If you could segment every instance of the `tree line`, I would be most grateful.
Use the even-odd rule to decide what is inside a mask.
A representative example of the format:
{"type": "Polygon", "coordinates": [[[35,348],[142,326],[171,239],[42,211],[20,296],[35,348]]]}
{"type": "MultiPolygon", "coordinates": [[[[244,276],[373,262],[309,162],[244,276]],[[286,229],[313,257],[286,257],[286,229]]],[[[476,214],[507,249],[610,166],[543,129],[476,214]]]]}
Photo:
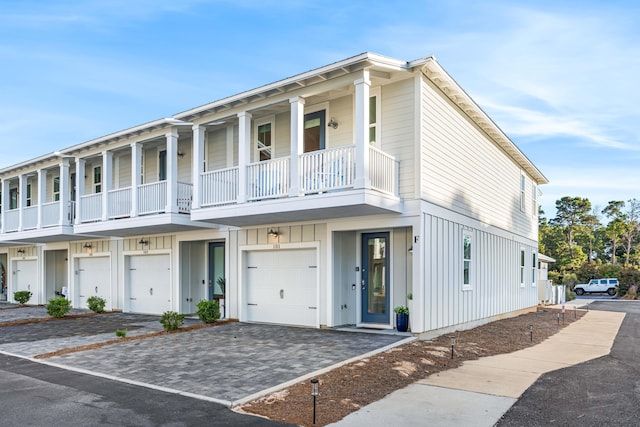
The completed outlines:
{"type": "Polygon", "coordinates": [[[547,219],[541,208],[539,218],[539,252],[554,258],[556,262],[550,265],[550,278],[557,282],[572,284],[585,282],[592,278],[607,277],[616,277],[621,280],[621,290],[624,294],[630,286],[640,284],[640,201],[634,198],[627,201],[610,201],[605,207],[593,206],[587,198],[566,196],[556,201],[556,214],[554,218],[547,219]]]}

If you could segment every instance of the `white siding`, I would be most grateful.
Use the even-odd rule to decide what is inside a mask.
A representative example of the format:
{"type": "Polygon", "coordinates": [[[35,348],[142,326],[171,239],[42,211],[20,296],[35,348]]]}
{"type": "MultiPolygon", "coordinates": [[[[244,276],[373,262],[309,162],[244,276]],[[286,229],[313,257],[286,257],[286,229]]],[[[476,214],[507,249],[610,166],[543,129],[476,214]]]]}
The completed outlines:
{"type": "Polygon", "coordinates": [[[470,120],[467,116],[442,95],[440,91],[427,81],[422,81],[423,108],[421,121],[422,141],[422,175],[421,192],[423,199],[501,228],[513,231],[533,239],[537,238],[537,218],[531,214],[531,178],[527,177],[525,212],[520,211],[520,184],[521,168],[477,127],[470,120]]]}
{"type": "MultiPolygon", "coordinates": [[[[132,179],[132,171],[131,156],[130,151],[129,153],[123,154],[118,155],[118,175],[119,175],[117,180],[118,186],[117,188],[125,188],[131,186],[132,179]]],[[[114,173],[114,180],[116,178],[114,173]]]]}
{"type": "Polygon", "coordinates": [[[219,128],[217,129],[206,132],[206,151],[205,155],[206,159],[206,170],[209,171],[223,169],[227,167],[226,162],[226,128],[219,128]]]}
{"type": "Polygon", "coordinates": [[[328,112],[326,118],[327,124],[333,116],[339,124],[337,130],[326,126],[326,148],[332,148],[354,144],[353,131],[353,110],[354,112],[353,96],[350,95],[330,101],[328,112]]]}
{"type": "Polygon", "coordinates": [[[531,253],[537,249],[530,242],[514,240],[508,236],[490,232],[487,227],[479,226],[473,227],[424,212],[425,248],[424,260],[425,294],[425,320],[426,330],[434,330],[476,321],[494,316],[535,306],[537,301],[537,290],[527,282],[523,288],[520,284],[520,250],[523,246],[527,253],[525,269],[526,277],[529,277],[531,269],[531,253]],[[463,290],[462,277],[463,266],[462,251],[463,232],[472,235],[472,253],[471,290],[463,290]]]}

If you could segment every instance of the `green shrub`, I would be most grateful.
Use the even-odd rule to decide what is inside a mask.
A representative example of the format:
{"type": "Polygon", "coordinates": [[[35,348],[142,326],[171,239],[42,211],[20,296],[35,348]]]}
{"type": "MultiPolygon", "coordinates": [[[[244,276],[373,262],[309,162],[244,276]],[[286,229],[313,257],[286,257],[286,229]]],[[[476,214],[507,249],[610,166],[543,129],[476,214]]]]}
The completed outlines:
{"type": "Polygon", "coordinates": [[[96,313],[100,313],[104,312],[104,309],[106,304],[106,300],[103,298],[96,296],[92,296],[87,299],[87,303],[90,310],[96,313]]]}
{"type": "Polygon", "coordinates": [[[127,333],[127,329],[118,329],[115,331],[115,335],[120,338],[125,338],[127,333]]]}
{"type": "Polygon", "coordinates": [[[50,300],[46,306],[46,310],[48,314],[54,317],[58,318],[62,318],[67,313],[71,310],[71,302],[65,298],[61,297],[59,298],[55,298],[50,300]]]}
{"type": "Polygon", "coordinates": [[[185,315],[172,311],[167,311],[163,313],[163,314],[160,320],[161,325],[162,324],[165,331],[174,331],[181,327],[184,321],[185,315]]]}
{"type": "Polygon", "coordinates": [[[201,321],[204,323],[212,323],[219,319],[220,315],[219,302],[215,300],[201,300],[197,305],[197,309],[196,313],[201,321]]]}
{"type": "Polygon", "coordinates": [[[20,304],[26,304],[30,299],[32,295],[33,294],[29,291],[18,291],[14,292],[14,300],[20,304]]]}

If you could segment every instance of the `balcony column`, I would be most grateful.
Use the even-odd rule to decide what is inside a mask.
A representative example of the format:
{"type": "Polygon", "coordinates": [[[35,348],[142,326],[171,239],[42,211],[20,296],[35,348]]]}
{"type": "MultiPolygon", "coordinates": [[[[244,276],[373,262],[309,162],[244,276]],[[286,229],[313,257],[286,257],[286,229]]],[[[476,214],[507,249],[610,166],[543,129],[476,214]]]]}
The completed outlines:
{"type": "Polygon", "coordinates": [[[46,187],[47,171],[44,169],[39,169],[37,172],[38,189],[37,214],[37,228],[40,229],[43,224],[42,218],[43,214],[43,206],[46,201],[46,187]]]}
{"type": "Polygon", "coordinates": [[[70,167],[68,158],[63,158],[61,161],[59,166],[60,170],[60,189],[59,220],[58,225],[70,224],[72,219],[69,208],[69,203],[70,193],[69,189],[70,175],[70,167]]]}
{"type": "Polygon", "coordinates": [[[300,157],[304,149],[304,111],[305,99],[298,97],[290,98],[291,130],[291,144],[290,167],[290,185],[289,196],[296,197],[301,195],[300,186],[300,179],[302,171],[300,165],[300,157]]]}
{"type": "Polygon", "coordinates": [[[2,179],[2,208],[0,214],[0,232],[3,233],[5,232],[6,219],[6,215],[5,215],[8,210],[10,206],[10,181],[7,179],[2,179]]]}
{"type": "Polygon", "coordinates": [[[238,114],[239,122],[239,153],[238,166],[239,170],[238,187],[238,203],[245,203],[247,200],[247,193],[248,181],[247,173],[250,162],[251,136],[251,121],[252,115],[247,112],[242,112],[238,114]]]}
{"type": "Polygon", "coordinates": [[[177,201],[178,197],[178,175],[177,160],[178,138],[178,132],[176,128],[172,128],[171,131],[165,134],[166,140],[167,164],[167,205],[164,212],[171,213],[178,213],[178,205],[177,201]]]}
{"type": "Polygon", "coordinates": [[[82,199],[85,193],[85,160],[80,158],[75,158],[76,170],[76,197],[75,210],[76,208],[75,217],[75,224],[79,224],[82,222],[81,213],[81,207],[82,199]]]}
{"type": "Polygon", "coordinates": [[[193,155],[192,176],[193,190],[192,209],[198,209],[201,207],[203,195],[202,192],[202,174],[205,170],[204,164],[205,160],[205,134],[206,128],[201,125],[195,125],[192,127],[193,133],[193,155]]]}
{"type": "Polygon", "coordinates": [[[18,198],[19,220],[18,231],[23,231],[24,223],[23,214],[24,216],[24,208],[26,207],[27,193],[26,191],[27,187],[27,177],[24,173],[19,176],[19,187],[18,191],[19,195],[18,198]]]}
{"type": "Polygon", "coordinates": [[[135,142],[131,144],[131,192],[131,210],[130,215],[132,218],[138,216],[138,194],[141,176],[142,166],[141,162],[142,146],[140,143],[135,142]]]}
{"type": "Polygon", "coordinates": [[[102,221],[107,221],[109,218],[109,194],[111,190],[112,186],[112,175],[113,157],[113,153],[105,150],[102,154],[102,221]]]}
{"type": "Polygon", "coordinates": [[[364,188],[366,189],[370,188],[369,159],[369,151],[368,134],[369,128],[368,124],[369,114],[369,97],[370,87],[369,72],[365,70],[362,78],[355,81],[355,123],[354,128],[356,161],[356,174],[354,183],[354,187],[360,189],[364,188]]]}

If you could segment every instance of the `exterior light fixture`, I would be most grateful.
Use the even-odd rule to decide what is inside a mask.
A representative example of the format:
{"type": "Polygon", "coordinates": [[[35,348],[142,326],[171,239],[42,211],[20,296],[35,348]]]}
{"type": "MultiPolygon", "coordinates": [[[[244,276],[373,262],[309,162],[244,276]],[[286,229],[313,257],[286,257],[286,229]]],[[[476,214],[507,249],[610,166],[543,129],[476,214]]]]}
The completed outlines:
{"type": "Polygon", "coordinates": [[[334,117],[331,117],[330,121],[328,122],[327,126],[333,128],[333,129],[337,129],[339,125],[337,121],[336,121],[334,117]]]}
{"type": "Polygon", "coordinates": [[[313,423],[315,426],[316,422],[316,401],[317,397],[319,394],[319,384],[318,380],[314,378],[310,380],[311,386],[311,396],[313,396],[313,423]]]}
{"type": "Polygon", "coordinates": [[[185,153],[183,152],[178,151],[177,154],[177,155],[179,158],[183,158],[185,155],[185,153]]]}
{"type": "Polygon", "coordinates": [[[141,239],[138,243],[143,246],[148,245],[149,245],[149,240],[143,239],[141,239]]]}
{"type": "Polygon", "coordinates": [[[274,229],[269,229],[268,234],[273,237],[278,237],[280,234],[280,232],[274,229]]]}
{"type": "Polygon", "coordinates": [[[24,250],[26,249],[21,248],[17,250],[17,253],[20,255],[24,255],[26,251],[24,250]]]}

